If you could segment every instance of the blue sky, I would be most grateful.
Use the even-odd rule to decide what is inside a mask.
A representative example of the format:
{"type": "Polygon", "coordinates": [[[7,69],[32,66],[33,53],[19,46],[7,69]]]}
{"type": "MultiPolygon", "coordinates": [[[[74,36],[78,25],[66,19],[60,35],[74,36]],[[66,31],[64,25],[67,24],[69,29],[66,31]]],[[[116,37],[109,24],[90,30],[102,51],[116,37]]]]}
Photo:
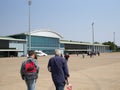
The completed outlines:
{"type": "MultiPolygon", "coordinates": [[[[115,40],[117,45],[120,45],[120,0],[32,0],[31,11],[31,30],[42,29],[49,29],[56,32],[60,33],[66,40],[71,40],[88,42],[92,42],[92,22],[94,22],[95,40],[96,41],[98,42],[113,41],[113,32],[115,32],[115,40]]],[[[28,30],[28,5],[27,0],[0,0],[0,36],[15,34],[25,32],[29,31],[28,30]]]]}

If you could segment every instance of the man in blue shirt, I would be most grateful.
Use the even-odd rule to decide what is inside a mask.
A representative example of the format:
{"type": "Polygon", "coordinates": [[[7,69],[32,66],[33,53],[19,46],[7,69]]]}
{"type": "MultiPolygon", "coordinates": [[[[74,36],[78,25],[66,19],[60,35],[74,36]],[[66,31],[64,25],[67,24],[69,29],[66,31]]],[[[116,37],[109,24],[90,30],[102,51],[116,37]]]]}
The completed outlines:
{"type": "Polygon", "coordinates": [[[57,49],[56,51],[55,49],[55,56],[51,58],[50,59],[48,63],[48,69],[51,73],[53,82],[54,82],[56,89],[57,90],[64,90],[64,87],[67,82],[68,84],[68,80],[67,79],[69,76],[68,68],[66,60],[62,57],[61,56],[61,51],[57,49]]]}

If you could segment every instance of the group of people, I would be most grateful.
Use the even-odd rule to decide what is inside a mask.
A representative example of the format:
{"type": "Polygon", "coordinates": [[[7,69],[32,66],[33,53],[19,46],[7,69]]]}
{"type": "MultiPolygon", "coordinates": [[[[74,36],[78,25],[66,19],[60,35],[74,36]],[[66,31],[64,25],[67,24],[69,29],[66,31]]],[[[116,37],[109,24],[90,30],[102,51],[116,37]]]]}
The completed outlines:
{"type": "MultiPolygon", "coordinates": [[[[61,52],[58,48],[56,51],[55,49],[55,56],[51,58],[50,59],[48,63],[48,66],[47,67],[49,72],[51,73],[52,79],[56,88],[56,90],[64,90],[65,84],[69,84],[68,79],[69,75],[70,77],[67,63],[68,57],[69,59],[69,54],[67,54],[63,57],[61,57],[61,52]]],[[[22,62],[20,73],[23,80],[25,80],[27,86],[27,90],[37,90],[35,89],[36,85],[36,81],[38,77],[39,69],[39,65],[37,59],[36,53],[33,51],[29,51],[28,55],[30,56],[26,59],[26,60],[22,62]]]]}
{"type": "Polygon", "coordinates": [[[89,52],[86,54],[90,56],[91,59],[92,57],[92,56],[96,55],[100,56],[100,52],[89,52]]]}

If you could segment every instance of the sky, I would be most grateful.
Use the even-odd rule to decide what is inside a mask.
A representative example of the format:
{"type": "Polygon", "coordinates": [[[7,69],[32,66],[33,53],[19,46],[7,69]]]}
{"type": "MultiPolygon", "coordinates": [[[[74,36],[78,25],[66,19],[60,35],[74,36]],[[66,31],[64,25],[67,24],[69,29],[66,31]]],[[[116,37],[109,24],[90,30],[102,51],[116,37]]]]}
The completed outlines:
{"type": "MultiPolygon", "coordinates": [[[[92,24],[94,21],[94,41],[97,42],[103,43],[104,42],[111,41],[113,42],[114,35],[113,34],[115,31],[115,43],[120,46],[120,0],[32,0],[31,9],[31,30],[44,29],[48,29],[52,31],[54,31],[62,35],[64,40],[72,40],[76,41],[91,42],[92,44],[92,24]]],[[[28,0],[0,0],[0,36],[4,36],[21,33],[26,32],[28,32],[29,28],[29,15],[28,0]]]]}

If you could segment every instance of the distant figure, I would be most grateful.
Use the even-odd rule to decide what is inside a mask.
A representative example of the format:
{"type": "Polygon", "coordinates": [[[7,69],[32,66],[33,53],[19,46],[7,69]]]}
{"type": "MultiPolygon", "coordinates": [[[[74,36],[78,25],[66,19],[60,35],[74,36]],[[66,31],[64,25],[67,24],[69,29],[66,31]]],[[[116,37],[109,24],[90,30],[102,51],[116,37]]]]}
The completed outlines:
{"type": "Polygon", "coordinates": [[[68,53],[67,52],[64,56],[65,60],[68,61],[69,57],[70,57],[68,53]]]}
{"type": "Polygon", "coordinates": [[[89,52],[90,58],[92,58],[93,54],[92,52],[89,52]]]}
{"type": "Polygon", "coordinates": [[[38,65],[36,53],[33,51],[29,51],[29,56],[26,60],[22,62],[20,73],[23,80],[25,80],[27,86],[27,90],[35,90],[36,85],[36,81],[38,77],[39,70],[39,66],[38,65]]]}
{"type": "Polygon", "coordinates": [[[98,56],[100,56],[100,52],[97,52],[98,56]]]}
{"type": "Polygon", "coordinates": [[[83,60],[85,57],[85,55],[83,53],[82,56],[83,60]]]}
{"type": "Polygon", "coordinates": [[[80,53],[77,53],[77,57],[79,54],[80,53]]]}
{"type": "Polygon", "coordinates": [[[48,63],[48,71],[51,72],[52,78],[53,81],[56,88],[56,90],[64,90],[65,84],[67,83],[68,85],[68,79],[67,79],[69,76],[68,68],[66,60],[62,57],[61,56],[61,51],[59,50],[55,50],[55,56],[51,58],[50,59],[48,63]]]}

